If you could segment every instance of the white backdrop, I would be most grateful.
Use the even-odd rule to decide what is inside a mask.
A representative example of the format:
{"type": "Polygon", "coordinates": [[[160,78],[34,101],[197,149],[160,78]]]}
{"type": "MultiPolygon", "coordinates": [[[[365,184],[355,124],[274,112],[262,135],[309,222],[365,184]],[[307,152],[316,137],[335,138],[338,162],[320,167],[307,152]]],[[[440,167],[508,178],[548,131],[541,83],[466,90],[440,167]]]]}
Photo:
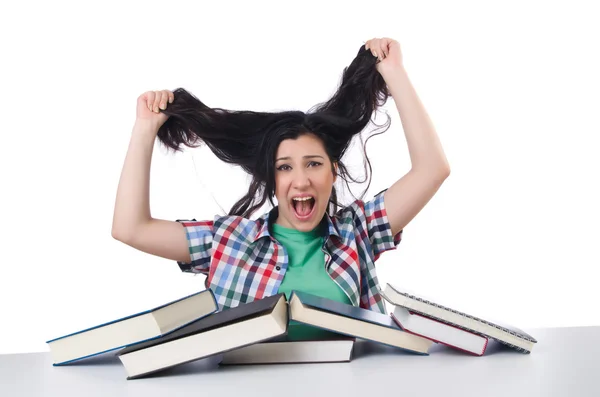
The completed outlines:
{"type": "MultiPolygon", "coordinates": [[[[378,263],[380,283],[392,282],[522,328],[600,324],[598,281],[599,161],[598,150],[600,90],[599,27],[589,2],[475,1],[304,2],[293,6],[286,2],[109,2],[12,2],[2,10],[1,110],[2,236],[0,279],[0,353],[46,351],[46,340],[159,305],[203,288],[203,277],[180,273],[175,262],[141,253],[111,238],[111,223],[116,190],[134,119],[137,96],[146,90],[186,88],[212,107],[259,110],[306,109],[329,98],[336,88],[343,68],[351,62],[364,40],[388,35],[400,42],[409,75],[434,122],[453,172],[426,208],[407,227],[399,249],[384,254],[378,263]]],[[[173,154],[156,145],[151,169],[151,208],[153,217],[210,219],[245,193],[246,175],[221,163],[205,148],[173,154]]],[[[389,186],[409,169],[408,150],[392,98],[384,108],[393,119],[389,131],[368,141],[374,174],[367,198],[389,186]]],[[[354,150],[346,160],[360,169],[363,160],[354,150]]]]}

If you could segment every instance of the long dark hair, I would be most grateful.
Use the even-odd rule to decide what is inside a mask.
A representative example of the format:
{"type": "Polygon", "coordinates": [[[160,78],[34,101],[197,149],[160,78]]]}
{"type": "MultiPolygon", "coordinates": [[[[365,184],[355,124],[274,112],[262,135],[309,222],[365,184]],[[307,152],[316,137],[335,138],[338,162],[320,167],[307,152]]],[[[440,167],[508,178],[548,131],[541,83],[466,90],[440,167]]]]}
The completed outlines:
{"type": "MultiPolygon", "coordinates": [[[[272,206],[275,189],[275,155],[280,142],[286,139],[294,139],[303,134],[310,133],[321,139],[331,162],[338,164],[338,176],[348,184],[348,179],[354,182],[365,182],[352,178],[342,160],[353,138],[359,135],[365,158],[365,179],[370,180],[361,197],[370,185],[371,164],[366,153],[366,142],[373,136],[385,132],[389,127],[390,119],[387,115],[387,122],[380,126],[382,130],[369,136],[364,143],[361,133],[370,121],[374,112],[387,101],[390,94],[383,78],[376,68],[377,59],[363,45],[350,65],[344,69],[339,87],[328,101],[314,106],[306,112],[299,111],[259,112],[244,110],[230,110],[208,107],[192,94],[181,88],[174,90],[174,101],[162,112],[171,117],[160,127],[157,137],[168,150],[181,151],[181,145],[193,148],[206,144],[217,157],[225,162],[239,166],[252,177],[248,192],[229,210],[229,215],[238,215],[248,218],[268,200],[272,206]]],[[[334,215],[339,206],[336,190],[333,186],[329,209],[329,215],[334,215]]]]}

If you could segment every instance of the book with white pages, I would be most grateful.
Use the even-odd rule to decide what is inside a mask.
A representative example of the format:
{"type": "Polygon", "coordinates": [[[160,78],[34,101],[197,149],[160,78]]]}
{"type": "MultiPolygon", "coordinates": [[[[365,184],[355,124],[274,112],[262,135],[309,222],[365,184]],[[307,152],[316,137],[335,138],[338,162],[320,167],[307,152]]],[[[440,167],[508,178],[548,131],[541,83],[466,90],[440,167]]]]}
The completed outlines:
{"type": "Polygon", "coordinates": [[[463,351],[479,356],[484,354],[488,345],[488,338],[484,336],[442,322],[410,311],[404,307],[400,306],[396,306],[390,315],[403,330],[429,339],[435,342],[463,351]]]}
{"type": "Polygon", "coordinates": [[[131,315],[90,327],[86,327],[76,332],[47,341],[52,358],[54,366],[60,366],[74,363],[84,359],[157,338],[170,334],[183,327],[210,315],[218,310],[217,302],[212,291],[207,289],[161,305],[153,308],[144,310],[131,315]]]}
{"type": "Polygon", "coordinates": [[[372,310],[325,298],[301,291],[293,290],[290,296],[289,305],[289,318],[293,321],[346,336],[382,344],[420,355],[429,355],[429,349],[435,343],[429,339],[403,331],[399,325],[393,320],[389,314],[380,313],[372,310]]]}
{"type": "Polygon", "coordinates": [[[218,355],[254,344],[263,342],[287,334],[288,313],[287,302],[283,293],[274,295],[222,310],[184,327],[168,335],[123,349],[117,354],[126,371],[128,380],[141,378],[166,369],[218,355]]]}
{"type": "Polygon", "coordinates": [[[393,305],[404,307],[410,311],[477,334],[494,340],[513,349],[522,353],[529,354],[537,342],[535,338],[519,328],[498,321],[475,316],[459,310],[440,304],[440,299],[432,299],[392,284],[388,283],[381,293],[384,299],[393,305]]]}
{"type": "Polygon", "coordinates": [[[262,343],[258,343],[238,349],[232,350],[223,354],[221,365],[262,364],[285,364],[350,362],[352,358],[355,338],[339,335],[339,337],[308,340],[290,340],[284,336],[267,341],[262,343]]]}

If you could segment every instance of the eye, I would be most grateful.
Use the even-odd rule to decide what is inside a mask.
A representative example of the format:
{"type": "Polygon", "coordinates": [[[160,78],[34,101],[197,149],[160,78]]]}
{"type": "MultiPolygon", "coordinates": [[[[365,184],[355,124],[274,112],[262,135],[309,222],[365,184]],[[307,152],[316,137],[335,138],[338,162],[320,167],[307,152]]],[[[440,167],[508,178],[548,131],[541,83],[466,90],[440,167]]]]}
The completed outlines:
{"type": "Polygon", "coordinates": [[[315,161],[310,161],[309,164],[309,166],[318,166],[322,165],[322,163],[315,161]]]}
{"type": "Polygon", "coordinates": [[[288,167],[289,169],[289,165],[285,164],[282,165],[281,164],[278,168],[277,166],[277,170],[281,171],[285,170],[285,167],[288,167]]]}

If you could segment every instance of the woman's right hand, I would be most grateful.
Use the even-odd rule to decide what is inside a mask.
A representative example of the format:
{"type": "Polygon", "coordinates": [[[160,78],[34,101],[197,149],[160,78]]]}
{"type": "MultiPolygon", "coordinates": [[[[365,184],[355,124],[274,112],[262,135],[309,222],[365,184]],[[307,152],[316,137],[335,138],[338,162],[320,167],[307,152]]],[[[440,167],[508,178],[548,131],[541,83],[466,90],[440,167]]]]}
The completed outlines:
{"type": "Polygon", "coordinates": [[[160,91],[149,91],[144,93],[138,97],[137,102],[136,116],[138,121],[149,122],[155,125],[157,129],[164,124],[169,117],[160,111],[165,110],[169,104],[173,102],[174,98],[174,94],[168,90],[162,90],[160,91]]]}

